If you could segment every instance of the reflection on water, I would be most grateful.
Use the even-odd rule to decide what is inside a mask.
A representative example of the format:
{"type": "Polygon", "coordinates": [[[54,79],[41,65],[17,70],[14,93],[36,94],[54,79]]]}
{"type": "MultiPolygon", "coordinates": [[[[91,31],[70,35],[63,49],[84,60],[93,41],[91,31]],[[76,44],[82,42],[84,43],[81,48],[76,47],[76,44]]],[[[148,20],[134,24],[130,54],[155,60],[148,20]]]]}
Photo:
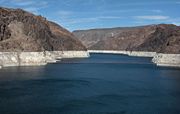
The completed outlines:
{"type": "Polygon", "coordinates": [[[163,114],[167,113],[172,114],[180,113],[180,69],[176,68],[171,68],[157,67],[151,62],[151,58],[141,58],[107,54],[92,54],[91,58],[81,59],[65,59],[56,64],[48,64],[47,66],[25,67],[18,67],[4,68],[0,70],[0,114],[88,114],[125,114],[129,114],[133,113],[137,114],[141,113],[146,114],[158,113],[163,114]]]}

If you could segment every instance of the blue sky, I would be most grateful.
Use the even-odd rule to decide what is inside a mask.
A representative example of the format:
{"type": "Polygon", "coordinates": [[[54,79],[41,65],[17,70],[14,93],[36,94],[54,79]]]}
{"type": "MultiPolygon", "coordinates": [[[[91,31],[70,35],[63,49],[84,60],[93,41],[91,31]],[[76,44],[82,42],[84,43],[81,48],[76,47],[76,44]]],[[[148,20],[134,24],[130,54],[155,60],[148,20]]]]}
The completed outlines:
{"type": "Polygon", "coordinates": [[[34,13],[37,15],[41,15],[45,17],[50,20],[54,21],[71,31],[79,29],[103,28],[119,27],[132,26],[137,26],[151,24],[155,24],[164,23],[180,25],[180,0],[0,0],[0,6],[5,7],[18,8],[22,8],[26,10],[34,13]]]}

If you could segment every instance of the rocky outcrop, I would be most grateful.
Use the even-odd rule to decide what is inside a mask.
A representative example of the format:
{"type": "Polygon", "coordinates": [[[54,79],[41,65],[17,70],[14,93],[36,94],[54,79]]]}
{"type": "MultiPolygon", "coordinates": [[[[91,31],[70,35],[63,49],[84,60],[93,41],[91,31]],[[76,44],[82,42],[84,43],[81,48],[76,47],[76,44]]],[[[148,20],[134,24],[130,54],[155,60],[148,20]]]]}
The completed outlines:
{"type": "Polygon", "coordinates": [[[175,54],[180,53],[180,47],[179,49],[180,43],[180,27],[173,25],[159,24],[161,25],[152,25],[136,27],[115,28],[105,29],[81,30],[75,31],[72,33],[83,42],[89,50],[114,50],[133,51],[146,51],[162,53],[171,53],[175,54]]]}
{"type": "Polygon", "coordinates": [[[52,37],[51,39],[51,43],[53,46],[53,50],[65,50],[63,51],[72,50],[86,50],[86,48],[73,34],[59,25],[53,22],[50,22],[49,20],[48,24],[50,28],[51,31],[55,37],[52,37]]]}
{"type": "Polygon", "coordinates": [[[0,65],[1,67],[18,66],[23,66],[46,65],[48,63],[54,63],[58,61],[62,58],[80,58],[89,57],[89,53],[86,51],[45,51],[43,52],[0,52],[0,65]]]}
{"type": "Polygon", "coordinates": [[[160,54],[156,54],[153,58],[152,61],[158,65],[159,66],[167,66],[170,67],[168,66],[175,67],[180,67],[180,54],[166,54],[158,53],[160,54]]]}
{"type": "Polygon", "coordinates": [[[77,40],[73,34],[69,32],[65,29],[54,23],[49,21],[45,18],[41,16],[36,16],[32,14],[21,9],[15,9],[1,8],[0,6],[0,51],[3,52],[7,51],[8,52],[21,52],[21,51],[25,52],[29,52],[52,51],[73,50],[86,50],[86,48],[77,40]]]}
{"type": "Polygon", "coordinates": [[[160,53],[165,53],[176,54],[180,54],[180,27],[173,25],[158,25],[156,28],[155,32],[149,35],[147,39],[139,46],[138,45],[138,49],[137,47],[136,50],[143,51],[154,51],[160,53]]]}
{"type": "Polygon", "coordinates": [[[1,8],[0,6],[0,68],[2,67],[15,66],[25,66],[40,65],[44,65],[48,63],[56,62],[57,60],[65,57],[70,58],[88,57],[90,55],[89,54],[86,50],[85,46],[83,46],[81,42],[71,33],[70,32],[59,25],[53,22],[48,21],[45,17],[40,16],[36,16],[32,14],[21,9],[15,9],[1,8]]]}

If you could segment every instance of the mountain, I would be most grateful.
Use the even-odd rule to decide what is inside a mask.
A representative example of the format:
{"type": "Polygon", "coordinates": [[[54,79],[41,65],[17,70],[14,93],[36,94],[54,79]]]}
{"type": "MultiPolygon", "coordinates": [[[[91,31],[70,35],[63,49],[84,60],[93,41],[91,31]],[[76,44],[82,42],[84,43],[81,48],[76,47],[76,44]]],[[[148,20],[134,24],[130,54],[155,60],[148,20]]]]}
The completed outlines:
{"type": "Polygon", "coordinates": [[[126,27],[112,28],[100,29],[82,30],[78,30],[73,32],[73,33],[88,49],[95,50],[118,50],[139,51],[152,51],[164,53],[180,53],[180,27],[175,25],[169,24],[161,24],[157,25],[151,25],[135,27],[126,27]]]}
{"type": "Polygon", "coordinates": [[[25,11],[21,9],[16,9],[4,8],[0,7],[0,51],[43,51],[47,50],[48,51],[69,50],[86,50],[85,46],[71,33],[59,25],[53,22],[48,21],[47,19],[41,16],[37,16],[31,13],[25,11]]]}

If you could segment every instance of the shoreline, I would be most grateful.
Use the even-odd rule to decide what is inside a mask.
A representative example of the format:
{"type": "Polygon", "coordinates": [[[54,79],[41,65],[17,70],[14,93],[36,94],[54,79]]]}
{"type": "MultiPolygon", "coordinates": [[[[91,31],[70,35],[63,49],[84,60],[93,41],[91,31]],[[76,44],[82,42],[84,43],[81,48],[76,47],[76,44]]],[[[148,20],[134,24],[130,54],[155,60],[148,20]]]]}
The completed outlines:
{"type": "Polygon", "coordinates": [[[130,56],[141,57],[150,57],[152,58],[152,62],[156,64],[157,66],[172,67],[179,67],[180,69],[180,54],[167,54],[152,52],[134,51],[123,51],[105,50],[89,50],[87,51],[53,51],[35,52],[0,52],[0,69],[4,67],[19,66],[38,66],[45,65],[49,63],[55,63],[63,58],[86,58],[90,56],[89,52],[90,53],[101,53],[118,54],[122,54],[130,56]]]}
{"type": "Polygon", "coordinates": [[[43,52],[0,52],[0,68],[6,67],[17,66],[38,66],[45,65],[49,63],[55,63],[61,59],[64,58],[84,58],[89,57],[89,52],[87,51],[45,51],[43,52]]]}
{"type": "Polygon", "coordinates": [[[144,57],[152,57],[152,62],[156,64],[157,66],[170,67],[180,67],[180,54],[166,54],[153,52],[137,51],[122,51],[106,50],[88,50],[89,53],[102,53],[117,54],[124,54],[129,56],[144,57]]]}
{"type": "Polygon", "coordinates": [[[89,53],[105,53],[109,54],[107,53],[112,54],[123,54],[131,56],[144,57],[153,57],[158,53],[154,52],[150,52],[136,51],[121,51],[107,50],[88,50],[89,53]]]}
{"type": "Polygon", "coordinates": [[[168,54],[158,53],[153,57],[152,62],[153,62],[157,64],[157,66],[172,67],[179,67],[180,69],[180,54],[168,54]]]}

